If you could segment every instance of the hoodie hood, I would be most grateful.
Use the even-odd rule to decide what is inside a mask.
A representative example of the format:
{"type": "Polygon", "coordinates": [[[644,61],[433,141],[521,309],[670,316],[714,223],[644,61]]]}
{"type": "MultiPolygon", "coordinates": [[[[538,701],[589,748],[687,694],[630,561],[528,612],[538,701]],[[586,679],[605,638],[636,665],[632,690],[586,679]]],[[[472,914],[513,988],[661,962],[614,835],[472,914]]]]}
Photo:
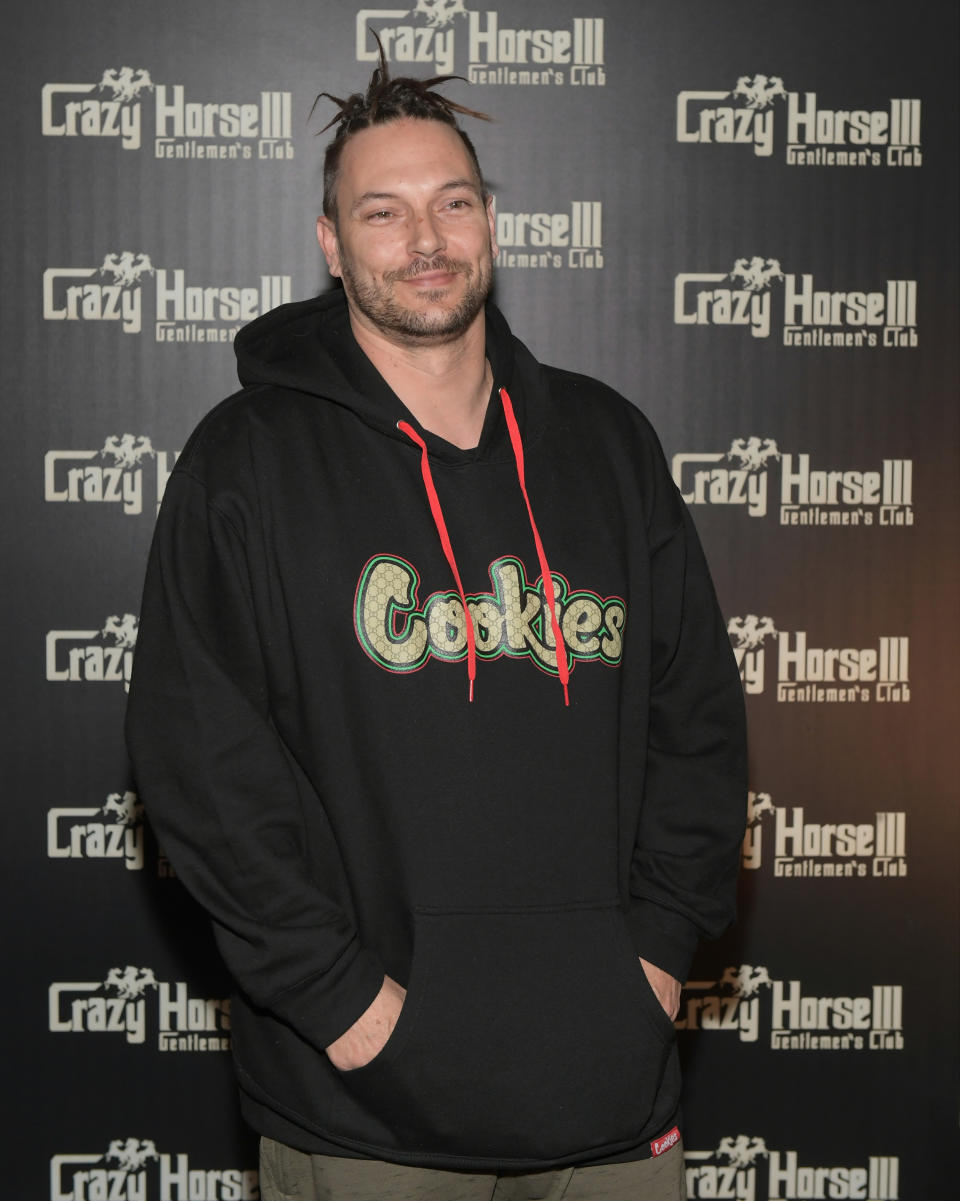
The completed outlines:
{"type": "MultiPolygon", "coordinates": [[[[398,422],[406,421],[422,434],[432,455],[447,460],[486,458],[495,446],[510,455],[499,403],[488,405],[487,418],[478,447],[464,452],[423,429],[360,348],[352,332],[345,294],[340,287],[314,298],[277,307],[242,329],[234,341],[240,382],[246,386],[271,386],[307,393],[348,408],[366,424],[391,437],[409,441],[397,428],[398,422]]],[[[505,320],[493,304],[486,304],[486,353],[494,373],[494,397],[501,387],[509,389],[525,440],[532,435],[526,421],[527,399],[535,389],[522,383],[525,376],[531,386],[540,368],[527,349],[513,337],[505,320]]]]}

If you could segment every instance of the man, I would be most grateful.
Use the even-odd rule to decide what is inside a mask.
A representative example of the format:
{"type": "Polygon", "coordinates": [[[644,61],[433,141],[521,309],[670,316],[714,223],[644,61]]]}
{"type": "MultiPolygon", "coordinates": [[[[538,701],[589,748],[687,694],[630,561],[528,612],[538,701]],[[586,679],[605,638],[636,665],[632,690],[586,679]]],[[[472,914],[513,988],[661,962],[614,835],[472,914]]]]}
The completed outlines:
{"type": "Polygon", "coordinates": [[[496,227],[475,154],[446,100],[424,83],[389,78],[382,61],[366,93],[343,102],[337,135],[327,152],[320,246],[343,290],[270,312],[236,339],[242,390],[208,415],[188,443],[168,484],[148,571],[128,721],[128,740],[152,821],[180,877],[212,914],[219,945],[237,983],[232,1036],[245,1116],[261,1134],[263,1195],[361,1199],[654,1198],[683,1197],[678,1072],[672,1022],[696,939],[728,924],[746,805],[741,684],[696,537],[649,425],[634,407],[594,380],[539,365],[489,304],[496,227]]]}

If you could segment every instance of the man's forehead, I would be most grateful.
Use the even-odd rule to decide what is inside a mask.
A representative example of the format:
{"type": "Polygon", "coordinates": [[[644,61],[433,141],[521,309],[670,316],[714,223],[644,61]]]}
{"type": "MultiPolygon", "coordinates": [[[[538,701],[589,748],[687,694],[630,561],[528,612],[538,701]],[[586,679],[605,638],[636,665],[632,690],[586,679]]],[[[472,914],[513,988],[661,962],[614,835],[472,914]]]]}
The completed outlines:
{"type": "Polygon", "coordinates": [[[341,164],[341,177],[355,195],[375,191],[386,191],[405,182],[443,187],[454,181],[469,180],[473,187],[478,183],[476,169],[457,130],[442,122],[410,118],[405,118],[369,127],[353,135],[344,148],[341,164]]]}

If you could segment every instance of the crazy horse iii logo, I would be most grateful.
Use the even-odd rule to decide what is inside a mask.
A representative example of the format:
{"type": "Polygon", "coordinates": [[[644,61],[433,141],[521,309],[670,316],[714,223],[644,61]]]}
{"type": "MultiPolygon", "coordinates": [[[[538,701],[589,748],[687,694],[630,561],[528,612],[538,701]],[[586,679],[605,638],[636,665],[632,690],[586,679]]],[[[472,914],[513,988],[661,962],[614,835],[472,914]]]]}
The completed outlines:
{"type": "Polygon", "coordinates": [[[800,1155],[796,1150],[781,1151],[769,1147],[765,1138],[740,1134],[721,1138],[714,1151],[685,1150],[686,1176],[686,1195],[692,1200],[706,1198],[728,1201],[798,1201],[805,1198],[828,1198],[869,1199],[873,1201],[899,1201],[899,1161],[897,1157],[870,1156],[866,1166],[811,1166],[801,1162],[800,1155]]]}
{"type": "Polygon", "coordinates": [[[255,1170],[192,1168],[188,1154],[161,1153],[152,1139],[131,1137],[111,1140],[105,1154],[56,1154],[50,1160],[50,1201],[201,1201],[259,1201],[258,1174],[255,1170]]]}
{"type": "Polygon", "coordinates": [[[765,653],[763,644],[767,637],[777,638],[778,634],[772,618],[749,614],[744,617],[733,617],[728,621],[727,632],[734,641],[734,653],[744,685],[745,693],[756,694],[763,691],[765,676],[765,653]]]}
{"type": "Polygon", "coordinates": [[[726,967],[719,981],[690,981],[685,985],[675,1026],[678,1030],[691,1031],[699,1029],[735,1032],[741,1042],[756,1042],[759,1036],[759,994],[761,989],[772,985],[768,969],[762,966],[740,965],[726,967]]]}
{"type": "Polygon", "coordinates": [[[769,1032],[769,1048],[781,1051],[857,1051],[872,1050],[901,1051],[903,1047],[902,985],[874,984],[861,995],[820,996],[805,993],[800,980],[784,980],[773,976],[766,966],[739,965],[726,967],[719,980],[692,980],[685,983],[675,1025],[679,1032],[734,1033],[740,1042],[757,1043],[762,1029],[769,1032]]]}
{"type": "Polygon", "coordinates": [[[757,157],[770,158],[775,148],[775,122],[784,130],[785,158],[787,165],[919,167],[922,163],[920,144],[921,101],[917,99],[890,99],[885,109],[859,108],[847,101],[835,109],[822,106],[815,92],[788,92],[781,77],[756,74],[740,76],[731,91],[679,91],[676,108],[676,139],[682,143],[750,146],[757,157]]]}
{"type": "Polygon", "coordinates": [[[674,306],[675,323],[680,324],[746,325],[754,337],[768,337],[771,326],[771,303],[770,290],[774,282],[783,282],[784,276],[778,259],[755,256],[738,258],[728,273],[684,273],[676,276],[674,306]],[[694,295],[689,285],[712,284],[717,286],[699,289],[694,295]]]}
{"type": "Polygon", "coordinates": [[[148,71],[144,68],[136,70],[125,66],[118,70],[112,69],[105,70],[98,86],[98,91],[111,90],[113,100],[123,103],[127,103],[137,98],[143,89],[153,90],[153,84],[148,71]]]}
{"type": "Polygon", "coordinates": [[[746,109],[763,110],[767,108],[778,98],[785,98],[787,94],[782,79],[776,76],[768,77],[763,74],[755,74],[752,80],[745,75],[739,78],[733,91],[735,97],[741,98],[746,109]]]}
{"type": "Polygon", "coordinates": [[[748,794],[747,811],[747,823],[741,850],[741,867],[746,870],[753,870],[760,867],[762,850],[761,843],[761,823],[765,813],[774,813],[774,806],[770,794],[750,790],[748,794]]]}
{"type": "MultiPolygon", "coordinates": [[[[824,822],[810,820],[811,809],[804,805],[774,805],[770,794],[749,792],[748,797],[748,825],[743,844],[742,866],[750,871],[760,868],[763,860],[763,830],[767,831],[767,865],[775,878],[877,879],[905,878],[909,872],[906,854],[906,813],[902,811],[877,811],[871,822],[843,820],[840,804],[832,804],[826,813],[831,820],[824,822]],[[760,825],[768,812],[772,819],[760,825]]],[[[823,810],[823,798],[814,796],[812,808],[823,810]]]]}
{"type": "Polygon", "coordinates": [[[121,287],[128,287],[136,284],[144,273],[153,274],[154,270],[149,255],[143,253],[135,254],[129,251],[125,251],[120,254],[107,254],[99,270],[100,275],[111,275],[115,284],[121,287]]]}
{"type": "Polygon", "coordinates": [[[762,694],[765,684],[765,639],[776,638],[777,682],[776,701],[794,703],[907,703],[911,698],[909,679],[909,636],[879,636],[874,645],[859,647],[827,647],[812,645],[806,630],[786,631],[776,629],[772,618],[750,615],[730,619],[727,625],[746,694],[762,694]]]}
{"type": "Polygon", "coordinates": [[[139,620],[134,614],[126,613],[121,616],[110,615],[101,630],[50,630],[46,636],[46,679],[51,682],[123,682],[125,690],[129,690],[134,646],[136,642],[139,620]]]}
{"type": "Polygon", "coordinates": [[[742,283],[742,289],[747,292],[757,293],[764,291],[770,287],[773,280],[783,280],[783,274],[778,259],[766,259],[756,256],[749,260],[745,258],[738,259],[729,275],[730,279],[740,279],[742,283]]]}
{"type": "Polygon", "coordinates": [[[111,968],[107,975],[104,986],[106,990],[112,989],[122,1000],[133,1001],[143,996],[147,988],[157,988],[157,980],[153,970],[149,968],[138,968],[128,965],[122,969],[118,968],[111,968]]]}
{"type": "Polygon", "coordinates": [[[457,16],[466,16],[466,11],[463,0],[417,0],[413,15],[422,15],[426,17],[428,25],[436,28],[447,25],[457,16]]]}
{"type": "Polygon", "coordinates": [[[145,995],[148,989],[156,989],[159,983],[151,968],[128,966],[110,968],[103,982],[56,982],[48,990],[49,1029],[55,1033],[121,1033],[129,1045],[144,1044],[146,1036],[146,1014],[145,995]]]}
{"type": "MultiPolygon", "coordinates": [[[[354,605],[355,630],[362,649],[376,664],[391,672],[406,673],[418,670],[431,658],[446,662],[462,661],[467,653],[466,619],[458,592],[434,592],[419,604],[420,577],[413,566],[401,558],[379,554],[368,561],[359,578],[354,605]]],[[[529,583],[522,562],[512,556],[494,560],[489,569],[492,592],[466,594],[469,617],[473,624],[478,659],[496,659],[502,655],[531,659],[537,667],[550,674],[557,674],[557,654],[541,578],[529,583]]],[[[552,571],[557,615],[570,671],[578,660],[597,660],[612,666],[620,663],[626,612],[624,600],[616,596],[603,599],[595,592],[571,591],[566,578],[552,571]]]]}
{"type": "Polygon", "coordinates": [[[144,110],[148,96],[152,95],[154,118],[154,156],[163,159],[197,158],[227,160],[285,160],[293,158],[291,93],[276,91],[260,91],[259,102],[242,103],[187,99],[185,86],[154,83],[147,68],[105,68],[98,83],[46,83],[41,92],[41,129],[43,136],[65,138],[116,138],[127,151],[141,148],[144,110]]]}
{"type": "Polygon", "coordinates": [[[563,27],[518,28],[502,23],[500,11],[487,9],[483,13],[468,10],[462,0],[418,0],[413,8],[359,8],[355,26],[356,61],[375,63],[379,56],[378,38],[389,61],[399,64],[419,63],[431,66],[438,74],[462,73],[471,83],[516,86],[603,86],[606,81],[603,50],[604,18],[576,17],[563,27]],[[466,51],[457,52],[457,41],[466,51]]]}
{"type": "Polygon", "coordinates": [[[782,310],[782,345],[790,347],[875,348],[917,347],[917,280],[885,280],[885,290],[859,288],[829,289],[817,286],[812,273],[784,273],[778,258],[757,256],[738,258],[729,272],[681,272],[674,277],[674,321],[678,324],[700,326],[737,326],[748,329],[754,338],[767,338],[772,330],[773,283],[783,285],[776,289],[777,308],[782,310]]]}
{"type": "Polygon", "coordinates": [[[143,275],[154,275],[154,269],[149,255],[141,252],[124,251],[106,254],[99,268],[54,267],[45,269],[43,277],[43,313],[46,320],[118,321],[126,333],[138,333],[142,327],[142,310],[141,283],[143,275]],[[107,283],[99,282],[97,277],[110,279],[107,283]]]}
{"type": "Polygon", "coordinates": [[[231,341],[241,326],[291,298],[291,276],[260,275],[259,286],[245,286],[239,283],[212,286],[188,281],[185,269],[155,267],[148,253],[126,251],[106,253],[100,267],[49,267],[43,272],[43,314],[45,320],[68,321],[118,321],[126,334],[137,334],[143,329],[143,297],[147,276],[153,277],[155,341],[168,343],[195,342],[222,343],[231,341]]]}
{"type": "Polygon", "coordinates": [[[144,496],[144,476],[149,461],[153,459],[155,474],[155,500],[158,507],[177,455],[155,450],[149,436],[125,433],[108,435],[99,451],[88,449],[75,450],[61,449],[48,450],[44,457],[44,501],[51,503],[89,503],[118,504],[126,515],[138,515],[143,512],[144,496]]]}
{"type": "Polygon", "coordinates": [[[148,1028],[147,999],[151,1001],[149,1025],[157,1027],[157,1049],[166,1052],[222,1052],[230,1049],[230,998],[191,996],[186,981],[159,981],[152,968],[127,965],[109,969],[103,981],[58,981],[50,985],[48,991],[48,1027],[51,1032],[61,1034],[122,1034],[129,1045],[145,1044],[148,1028]]]}
{"type": "Polygon", "coordinates": [[[682,453],[672,456],[673,477],[686,503],[693,505],[742,506],[751,517],[765,517],[768,512],[769,476],[774,465],[779,464],[780,525],[828,528],[913,526],[915,518],[912,503],[913,462],[909,459],[882,459],[878,470],[816,466],[810,453],[781,452],[775,439],[755,437],[733,439],[728,452],[682,453]]]}
{"type": "Polygon", "coordinates": [[[47,814],[47,856],[54,859],[110,859],[122,861],[128,870],[142,870],[145,863],[143,805],[132,790],[110,793],[101,807],[52,807],[47,814]]]}
{"type": "Polygon", "coordinates": [[[551,268],[598,269],[604,266],[602,231],[602,201],[571,201],[568,211],[507,211],[497,208],[494,197],[494,211],[499,252],[495,261],[498,271],[514,268],[551,268]]]}
{"type": "Polygon", "coordinates": [[[687,504],[744,505],[751,516],[764,516],[767,511],[767,467],[770,462],[779,460],[780,454],[775,439],[752,436],[733,439],[727,452],[675,454],[672,463],[673,477],[687,504]],[[723,466],[723,462],[737,464],[731,467],[723,466]]]}

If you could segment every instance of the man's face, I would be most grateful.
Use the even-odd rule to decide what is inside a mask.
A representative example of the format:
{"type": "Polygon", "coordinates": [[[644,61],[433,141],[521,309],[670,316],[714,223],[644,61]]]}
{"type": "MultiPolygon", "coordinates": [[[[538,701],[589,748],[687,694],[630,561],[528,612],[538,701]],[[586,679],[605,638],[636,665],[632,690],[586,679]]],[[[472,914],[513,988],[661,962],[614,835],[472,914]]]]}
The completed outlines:
{"type": "Polygon", "coordinates": [[[436,345],[454,340],[479,319],[492,282],[495,247],[492,205],[483,200],[473,163],[456,130],[438,121],[403,119],[367,128],[352,136],[343,151],[336,193],[337,223],[321,216],[317,231],[331,274],[342,279],[353,320],[402,345],[436,345]]]}

